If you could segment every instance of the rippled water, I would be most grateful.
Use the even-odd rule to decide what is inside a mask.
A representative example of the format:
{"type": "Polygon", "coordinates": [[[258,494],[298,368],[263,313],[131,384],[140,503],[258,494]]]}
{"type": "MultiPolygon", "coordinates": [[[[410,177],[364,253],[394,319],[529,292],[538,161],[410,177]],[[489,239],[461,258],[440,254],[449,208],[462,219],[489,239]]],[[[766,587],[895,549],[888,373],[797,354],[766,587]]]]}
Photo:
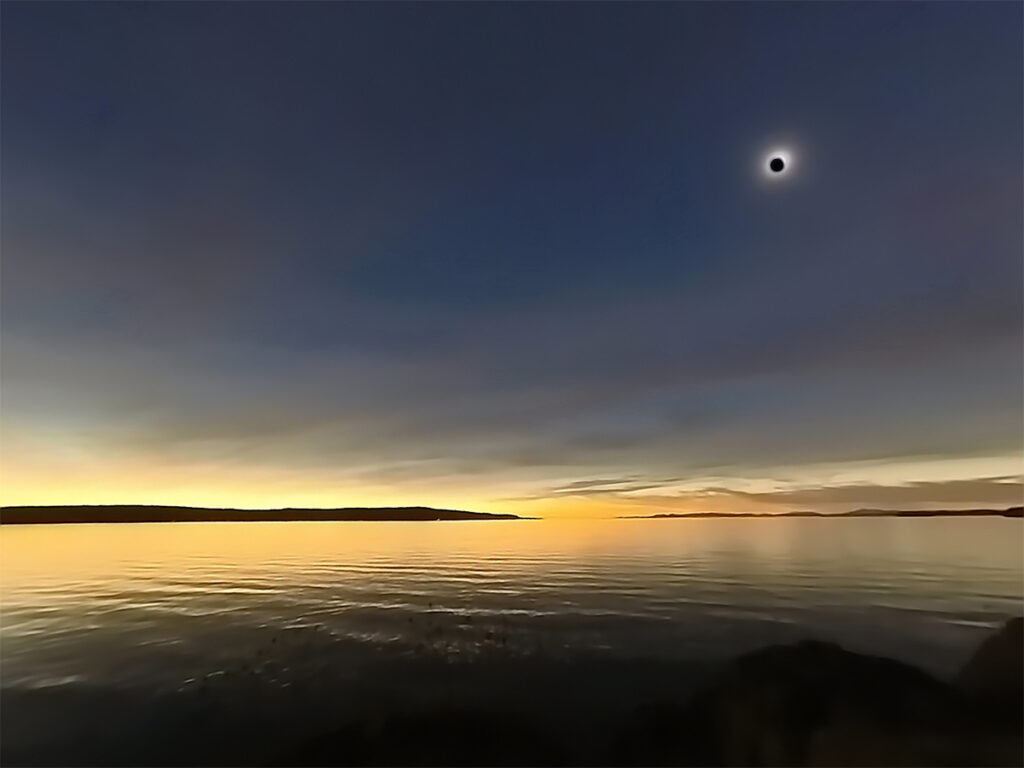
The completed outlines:
{"type": "Polygon", "coordinates": [[[465,669],[497,661],[523,671],[562,661],[675,663],[708,661],[764,644],[815,636],[836,640],[853,649],[894,656],[948,675],[991,628],[1022,611],[1022,524],[1018,519],[932,519],[648,520],[380,523],[233,523],[19,526],[0,529],[0,666],[5,697],[3,736],[29,743],[63,706],[82,709],[84,692],[146,692],[178,702],[191,695],[207,702],[214,693],[240,701],[288,691],[306,701],[357,690],[363,698],[385,689],[419,695],[425,682],[410,671],[431,661],[465,669]]]}

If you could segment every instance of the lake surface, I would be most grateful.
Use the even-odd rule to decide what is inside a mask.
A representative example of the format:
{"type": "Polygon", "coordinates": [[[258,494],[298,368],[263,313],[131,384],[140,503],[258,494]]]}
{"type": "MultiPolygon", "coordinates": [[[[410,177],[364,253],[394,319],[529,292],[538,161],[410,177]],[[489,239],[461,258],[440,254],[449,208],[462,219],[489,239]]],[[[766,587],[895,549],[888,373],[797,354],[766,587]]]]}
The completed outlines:
{"type": "MultiPolygon", "coordinates": [[[[953,672],[987,633],[1021,611],[1024,600],[1024,529],[1019,519],[749,519],[330,523],[210,523],[6,526],[0,529],[0,677],[3,689],[2,738],[8,758],[48,754],[53,761],[93,748],[97,760],[111,758],[94,732],[96,718],[116,718],[126,733],[158,730],[170,741],[188,712],[210,727],[222,716],[244,730],[263,716],[276,724],[276,740],[326,725],[338,712],[433,696],[479,698],[536,707],[537,675],[549,677],[566,668],[620,670],[634,690],[653,690],[672,668],[676,687],[685,685],[683,672],[765,644],[814,637],[835,640],[851,649],[901,658],[945,676],[953,672]],[[308,711],[286,723],[297,707],[308,711]]],[[[602,696],[602,685],[587,674],[588,698],[602,696]]]]}

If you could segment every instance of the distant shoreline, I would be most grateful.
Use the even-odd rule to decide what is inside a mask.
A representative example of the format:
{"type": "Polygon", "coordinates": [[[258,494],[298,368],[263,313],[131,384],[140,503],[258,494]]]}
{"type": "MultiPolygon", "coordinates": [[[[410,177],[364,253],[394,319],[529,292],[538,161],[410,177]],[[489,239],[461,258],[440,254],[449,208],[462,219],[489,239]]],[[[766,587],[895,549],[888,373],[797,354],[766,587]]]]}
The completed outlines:
{"type": "Polygon", "coordinates": [[[14,506],[0,507],[0,525],[42,524],[176,522],[281,522],[304,521],[332,522],[379,521],[456,521],[521,520],[533,519],[510,514],[500,514],[421,507],[393,507],[375,508],[353,507],[328,509],[308,508],[288,508],[264,510],[151,505],[76,505],[72,506],[14,506]]]}
{"type": "Polygon", "coordinates": [[[838,518],[905,517],[985,517],[994,516],[1010,518],[1024,518],[1024,507],[1015,506],[1004,509],[929,510],[888,510],[862,509],[839,513],[823,513],[808,511],[802,511],[779,513],[728,513],[712,512],[690,513],[662,513],[650,515],[637,515],[619,516],[619,519],[673,519],[694,518],[698,519],[715,518],[838,518]]]}

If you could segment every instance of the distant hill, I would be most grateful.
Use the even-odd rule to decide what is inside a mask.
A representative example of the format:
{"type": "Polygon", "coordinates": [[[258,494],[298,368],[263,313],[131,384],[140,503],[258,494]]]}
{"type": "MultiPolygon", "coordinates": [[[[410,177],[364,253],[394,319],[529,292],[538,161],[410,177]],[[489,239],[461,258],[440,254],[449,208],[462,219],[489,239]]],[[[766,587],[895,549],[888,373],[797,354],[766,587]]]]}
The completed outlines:
{"type": "Polygon", "coordinates": [[[989,516],[1024,517],[1024,506],[1015,506],[1004,509],[935,510],[910,510],[900,511],[872,509],[861,509],[845,513],[844,516],[864,517],[879,516],[918,517],[951,516],[989,516]]]}
{"type": "Polygon", "coordinates": [[[321,509],[313,508],[293,508],[258,510],[135,505],[77,505],[73,506],[16,506],[0,507],[0,524],[107,523],[154,522],[201,522],[318,521],[427,521],[450,520],[496,520],[529,519],[510,514],[495,514],[424,507],[352,508],[321,509]]]}
{"type": "Polygon", "coordinates": [[[833,518],[842,517],[972,517],[995,516],[1018,518],[1024,517],[1024,507],[1015,506],[1004,509],[929,510],[896,510],[862,509],[833,514],[810,511],[799,511],[780,513],[734,513],[712,512],[688,513],[664,513],[649,515],[620,516],[626,519],[702,518],[772,518],[817,517],[833,518]]]}

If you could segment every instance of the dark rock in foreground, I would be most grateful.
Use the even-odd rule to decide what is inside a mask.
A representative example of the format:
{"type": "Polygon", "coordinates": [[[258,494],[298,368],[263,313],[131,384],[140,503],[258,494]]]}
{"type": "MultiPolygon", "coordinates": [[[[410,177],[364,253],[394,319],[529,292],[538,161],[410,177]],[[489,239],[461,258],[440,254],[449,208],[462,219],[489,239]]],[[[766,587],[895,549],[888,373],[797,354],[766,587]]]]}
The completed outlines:
{"type": "MultiPolygon", "coordinates": [[[[834,765],[835,751],[851,754],[851,765],[889,764],[879,761],[873,742],[881,738],[894,753],[914,749],[903,743],[919,732],[946,729],[957,711],[956,691],[920,670],[897,661],[851,653],[834,644],[810,641],[788,646],[773,646],[743,655],[727,666],[716,681],[679,710],[674,744],[665,740],[669,734],[636,734],[616,751],[624,764],[739,765],[834,765]]],[[[910,763],[930,766],[937,763],[927,754],[919,754],[910,763]]]]}
{"type": "Polygon", "coordinates": [[[678,710],[678,728],[672,733],[663,728],[646,734],[642,731],[617,746],[615,762],[628,764],[726,765],[735,766],[871,766],[1018,765],[1021,761],[1020,720],[995,723],[986,711],[954,687],[900,661],[854,653],[833,644],[809,641],[789,646],[773,646],[741,656],[729,665],[716,681],[678,710]]]}
{"type": "Polygon", "coordinates": [[[762,648],[710,669],[669,662],[614,664],[603,660],[565,662],[526,658],[494,664],[416,658],[397,667],[374,664],[372,655],[361,658],[365,681],[343,674],[319,687],[309,681],[280,689],[240,688],[251,702],[205,689],[136,698],[108,687],[57,686],[51,689],[1,690],[4,731],[35,730],[15,745],[13,738],[0,741],[0,764],[5,766],[308,765],[439,765],[914,766],[1022,766],[1022,620],[1016,619],[981,644],[951,684],[910,665],[889,659],[858,654],[831,643],[813,641],[762,648]],[[77,713],[65,727],[53,727],[61,711],[77,713]]]}
{"type": "Polygon", "coordinates": [[[346,725],[283,756],[282,765],[563,765],[570,764],[719,766],[1012,766],[1024,763],[1020,708],[1021,696],[1022,619],[1015,619],[981,646],[958,677],[958,686],[946,683],[913,666],[895,660],[854,653],[832,643],[812,641],[761,649],[733,659],[703,690],[688,699],[648,704],[593,730],[592,743],[568,749],[558,724],[494,711],[452,709],[361,720],[346,725]]]}
{"type": "Polygon", "coordinates": [[[831,643],[808,641],[793,645],[769,647],[740,656],[724,669],[718,678],[680,708],[664,707],[639,713],[632,731],[624,733],[611,753],[615,764],[766,766],[1007,766],[1024,764],[1021,709],[1024,693],[1021,658],[1024,654],[1023,619],[1013,619],[980,646],[952,686],[900,661],[854,653],[831,643]]]}
{"type": "Polygon", "coordinates": [[[979,716],[994,726],[1013,727],[1024,723],[1024,618],[1019,617],[1011,620],[996,634],[986,639],[976,650],[957,676],[955,684],[968,698],[970,704],[979,716]]]}

